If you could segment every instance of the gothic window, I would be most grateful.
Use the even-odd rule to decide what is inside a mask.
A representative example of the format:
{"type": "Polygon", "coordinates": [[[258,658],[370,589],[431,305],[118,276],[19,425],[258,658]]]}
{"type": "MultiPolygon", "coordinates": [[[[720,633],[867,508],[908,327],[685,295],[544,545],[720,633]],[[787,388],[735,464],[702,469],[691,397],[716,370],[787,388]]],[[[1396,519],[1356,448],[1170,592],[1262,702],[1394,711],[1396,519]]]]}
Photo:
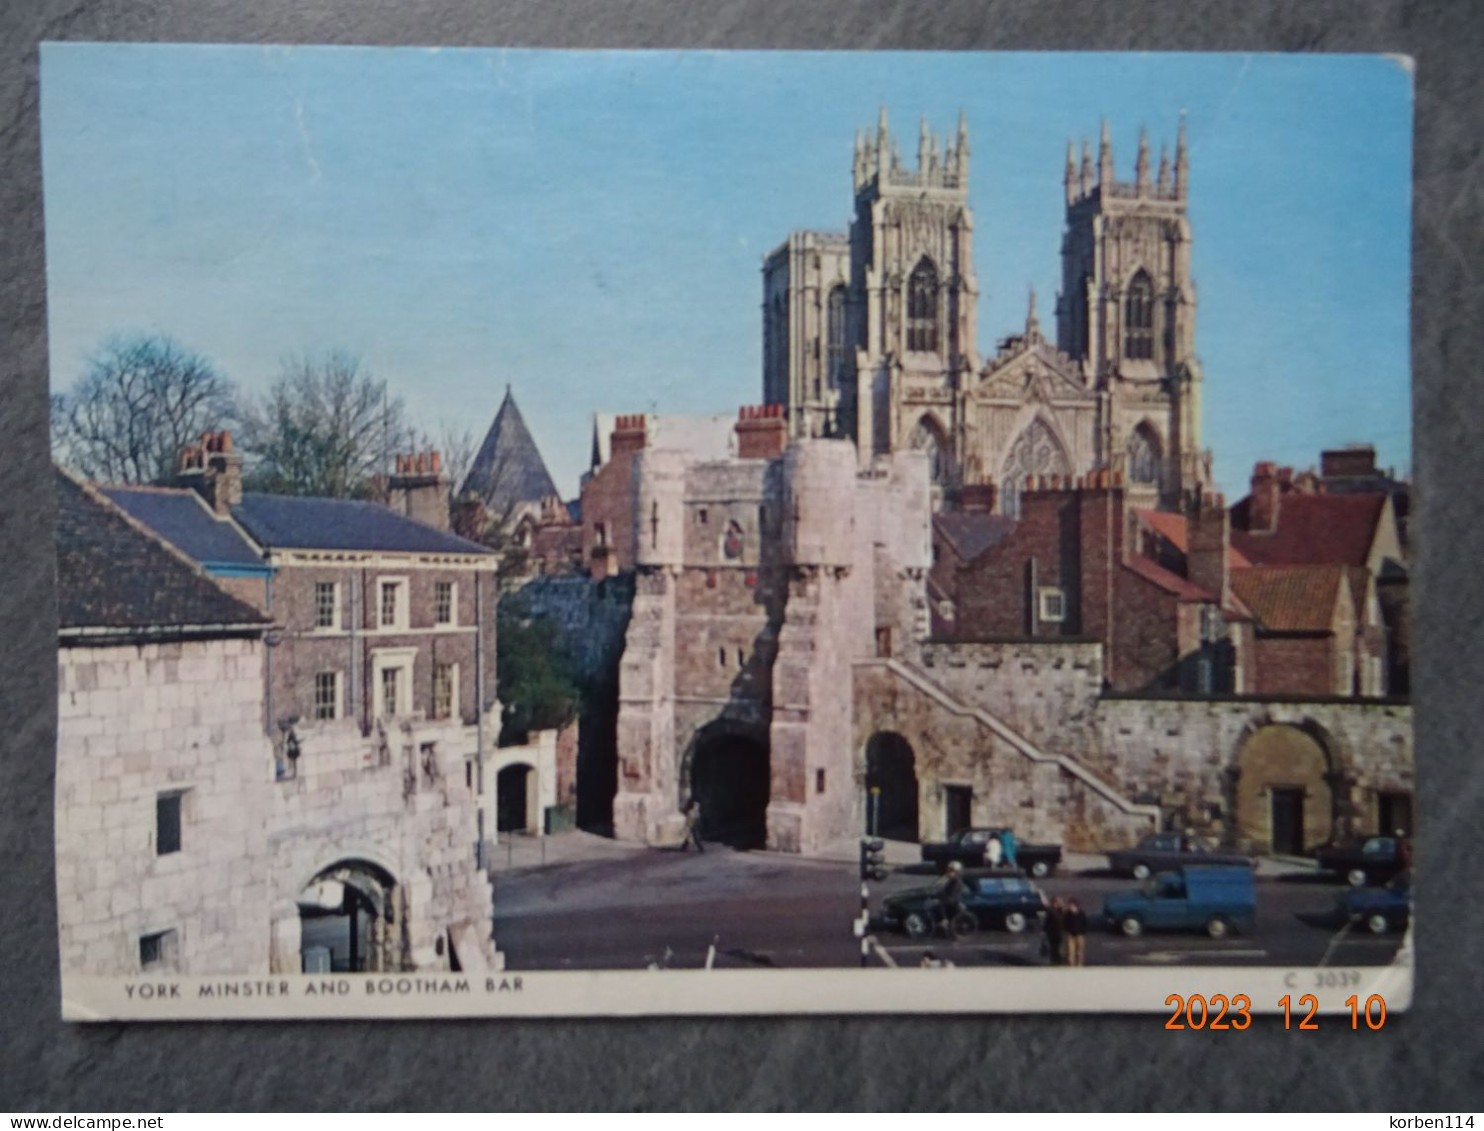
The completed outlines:
{"type": "Polygon", "coordinates": [[[1158,457],[1154,439],[1146,428],[1140,427],[1133,434],[1129,442],[1127,462],[1129,480],[1134,483],[1143,484],[1155,483],[1158,478],[1158,457]]]}
{"type": "Polygon", "coordinates": [[[918,424],[912,435],[911,445],[914,450],[926,452],[928,459],[931,483],[940,484],[944,482],[947,474],[947,459],[943,449],[943,442],[939,431],[925,416],[918,424]]]}
{"type": "Polygon", "coordinates": [[[846,292],[844,286],[836,286],[829,292],[827,314],[827,366],[828,384],[831,389],[839,389],[843,377],[846,345],[846,292]]]}
{"type": "Polygon", "coordinates": [[[908,284],[907,350],[914,352],[936,352],[938,348],[938,276],[930,260],[924,258],[912,272],[908,284]]]}
{"type": "Polygon", "coordinates": [[[1015,442],[1005,462],[999,494],[1001,510],[1006,515],[1018,518],[1020,511],[1020,495],[1031,477],[1070,476],[1070,466],[1060,444],[1044,420],[1038,418],[1025,428],[1015,442]]]}
{"type": "Polygon", "coordinates": [[[1126,358],[1134,360],[1147,360],[1153,357],[1153,321],[1154,306],[1153,287],[1148,274],[1141,270],[1135,276],[1128,287],[1125,299],[1124,338],[1124,351],[1126,358]]]}

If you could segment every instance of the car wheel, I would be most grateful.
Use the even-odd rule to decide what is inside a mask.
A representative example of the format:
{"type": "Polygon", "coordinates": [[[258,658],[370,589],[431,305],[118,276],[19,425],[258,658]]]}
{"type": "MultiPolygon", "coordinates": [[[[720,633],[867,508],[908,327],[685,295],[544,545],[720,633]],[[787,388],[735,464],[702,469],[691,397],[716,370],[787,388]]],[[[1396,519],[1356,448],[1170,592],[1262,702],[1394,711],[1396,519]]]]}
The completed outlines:
{"type": "Polygon", "coordinates": [[[921,939],[931,933],[931,924],[926,915],[920,912],[910,912],[902,920],[903,928],[908,937],[914,939],[921,939]]]}
{"type": "Polygon", "coordinates": [[[1206,929],[1208,936],[1214,939],[1224,939],[1231,933],[1231,925],[1226,919],[1220,916],[1214,916],[1206,922],[1206,929]]]}
{"type": "Polygon", "coordinates": [[[1143,931],[1143,922],[1136,916],[1130,915],[1123,918],[1120,923],[1120,927],[1124,936],[1132,938],[1136,938],[1142,935],[1143,931]]]}
{"type": "Polygon", "coordinates": [[[1134,865],[1132,869],[1132,874],[1134,878],[1141,881],[1146,879],[1151,875],[1151,870],[1148,864],[1140,862],[1134,865]]]}
{"type": "Polygon", "coordinates": [[[1374,935],[1384,935],[1389,929],[1390,924],[1387,918],[1383,913],[1374,913],[1367,917],[1366,924],[1367,929],[1374,935]]]}
{"type": "Polygon", "coordinates": [[[1346,878],[1348,884],[1353,887],[1362,887],[1366,885],[1367,881],[1367,874],[1363,868],[1353,868],[1348,871],[1346,878]]]}
{"type": "Polygon", "coordinates": [[[1039,878],[1043,878],[1049,875],[1051,871],[1051,866],[1045,861],[1035,861],[1030,867],[1030,873],[1032,877],[1039,878]]]}
{"type": "Polygon", "coordinates": [[[1019,934],[1024,931],[1027,924],[1027,920],[1025,914],[1021,912],[1009,912],[1004,919],[1004,926],[1007,932],[1019,934]]]}

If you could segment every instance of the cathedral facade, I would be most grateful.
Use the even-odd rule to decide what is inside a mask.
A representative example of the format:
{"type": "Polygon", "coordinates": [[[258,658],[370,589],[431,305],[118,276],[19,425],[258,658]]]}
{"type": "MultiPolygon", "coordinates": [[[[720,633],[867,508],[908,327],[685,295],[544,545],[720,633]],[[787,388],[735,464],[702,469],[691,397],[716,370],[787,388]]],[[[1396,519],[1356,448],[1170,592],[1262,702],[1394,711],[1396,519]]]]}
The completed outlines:
{"type": "Polygon", "coordinates": [[[1210,458],[1200,439],[1200,368],[1194,352],[1195,291],[1190,271],[1189,162],[1183,122],[1172,165],[1166,152],[1152,173],[1147,138],[1141,137],[1133,181],[1117,181],[1107,126],[1103,127],[1096,164],[1085,141],[1079,158],[1069,145],[1064,176],[1066,217],[1062,246],[1062,289],[1056,305],[1054,342],[1041,329],[1033,293],[1023,330],[1002,340],[993,357],[980,362],[976,325],[979,286],[973,263],[973,217],[969,202],[970,144],[965,118],[945,143],[922,124],[915,170],[905,166],[883,109],[874,133],[857,134],[853,165],[855,211],[847,232],[798,231],[766,258],[763,269],[764,401],[783,406],[794,437],[849,436],[864,468],[874,456],[911,448],[927,453],[938,506],[953,506],[968,489],[1012,516],[1028,481],[1067,481],[1104,469],[1127,486],[1132,503],[1171,510],[1193,489],[1210,482],[1210,458]]]}

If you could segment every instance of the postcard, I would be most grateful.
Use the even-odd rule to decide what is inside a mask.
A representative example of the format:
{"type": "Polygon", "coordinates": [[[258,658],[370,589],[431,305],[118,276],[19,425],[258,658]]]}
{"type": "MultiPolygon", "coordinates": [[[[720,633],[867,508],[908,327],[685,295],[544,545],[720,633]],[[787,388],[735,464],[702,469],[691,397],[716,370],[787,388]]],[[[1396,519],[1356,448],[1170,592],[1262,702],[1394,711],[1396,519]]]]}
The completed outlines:
{"type": "Polygon", "coordinates": [[[56,863],[64,1015],[68,1020],[898,1012],[1164,1012],[1171,1028],[1244,1028],[1265,1013],[1297,1028],[1328,1014],[1374,1030],[1410,1005],[1415,766],[1409,648],[1411,63],[1385,56],[594,51],[52,44],[42,47],[42,120],[59,596],[56,863]]]}

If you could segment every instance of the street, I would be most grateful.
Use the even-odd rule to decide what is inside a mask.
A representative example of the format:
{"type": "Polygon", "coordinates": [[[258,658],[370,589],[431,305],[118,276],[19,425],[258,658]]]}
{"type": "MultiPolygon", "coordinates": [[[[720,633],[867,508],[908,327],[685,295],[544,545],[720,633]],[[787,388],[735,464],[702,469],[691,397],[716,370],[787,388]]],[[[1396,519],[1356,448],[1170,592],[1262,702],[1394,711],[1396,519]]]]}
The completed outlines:
{"type": "MultiPolygon", "coordinates": [[[[861,908],[857,864],[733,850],[716,844],[700,855],[669,849],[631,849],[611,857],[511,868],[494,876],[495,938],[511,969],[635,969],[655,965],[683,968],[702,967],[713,944],[712,966],[737,968],[859,966],[860,943],[851,930],[861,908]]],[[[1048,897],[1076,898],[1089,914],[1087,965],[1383,965],[1392,961],[1402,941],[1399,932],[1377,937],[1358,930],[1342,930],[1331,914],[1340,886],[1301,872],[1258,879],[1258,930],[1215,941],[1197,933],[1148,934],[1132,939],[1104,930],[1100,917],[1104,896],[1136,887],[1136,882],[1086,868],[1037,882],[1048,897]]],[[[1042,963],[1040,932],[1031,928],[1019,936],[991,930],[957,943],[942,939],[914,941],[895,933],[877,934],[878,942],[898,965],[917,965],[928,950],[959,965],[1033,965],[1042,963]]],[[[887,880],[870,885],[873,913],[884,895],[933,882],[933,876],[910,866],[893,869],[887,880]]],[[[874,952],[869,964],[880,967],[886,960],[874,952]]]]}

